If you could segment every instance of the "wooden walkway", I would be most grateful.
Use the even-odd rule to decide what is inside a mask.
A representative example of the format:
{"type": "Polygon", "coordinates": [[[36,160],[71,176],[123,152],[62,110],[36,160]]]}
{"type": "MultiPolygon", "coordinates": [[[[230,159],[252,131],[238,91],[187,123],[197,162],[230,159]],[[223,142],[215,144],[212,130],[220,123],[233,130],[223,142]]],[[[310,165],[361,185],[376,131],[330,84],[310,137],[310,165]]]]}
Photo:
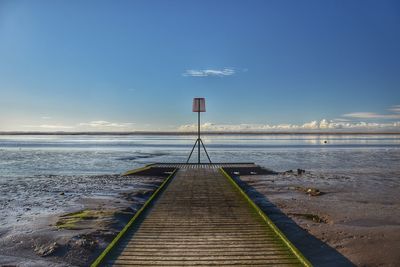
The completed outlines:
{"type": "Polygon", "coordinates": [[[169,167],[182,169],[183,168],[187,168],[191,169],[196,168],[194,169],[201,168],[218,168],[237,167],[252,168],[257,166],[256,164],[252,163],[203,163],[199,164],[187,163],[156,163],[151,165],[153,167],[163,167],[165,168],[169,167]]]}
{"type": "Polygon", "coordinates": [[[307,261],[293,251],[282,239],[271,226],[267,224],[257,210],[253,208],[239,190],[217,168],[184,168],[179,170],[164,190],[142,217],[124,236],[102,262],[101,266],[301,266],[308,265],[307,261]]]}

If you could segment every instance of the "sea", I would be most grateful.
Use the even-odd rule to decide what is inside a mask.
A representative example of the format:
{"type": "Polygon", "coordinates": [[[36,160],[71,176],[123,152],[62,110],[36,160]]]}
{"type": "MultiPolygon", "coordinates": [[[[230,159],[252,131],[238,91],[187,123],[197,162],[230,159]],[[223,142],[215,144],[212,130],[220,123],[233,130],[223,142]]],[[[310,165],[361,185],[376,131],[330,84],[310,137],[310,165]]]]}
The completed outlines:
{"type": "MultiPolygon", "coordinates": [[[[186,162],[186,161],[197,137],[188,135],[155,135],[0,135],[0,178],[6,178],[23,177],[29,175],[81,175],[116,174],[151,163],[162,162],[186,162]]],[[[282,171],[299,168],[314,171],[330,172],[334,171],[347,172],[375,172],[400,171],[400,135],[394,134],[371,135],[373,134],[357,135],[335,134],[331,135],[317,134],[283,134],[275,135],[204,135],[202,139],[213,162],[253,162],[267,168],[277,171],[282,171]]],[[[191,157],[191,162],[197,162],[197,149],[191,157]]],[[[201,158],[202,163],[208,161],[202,149],[201,158]]]]}

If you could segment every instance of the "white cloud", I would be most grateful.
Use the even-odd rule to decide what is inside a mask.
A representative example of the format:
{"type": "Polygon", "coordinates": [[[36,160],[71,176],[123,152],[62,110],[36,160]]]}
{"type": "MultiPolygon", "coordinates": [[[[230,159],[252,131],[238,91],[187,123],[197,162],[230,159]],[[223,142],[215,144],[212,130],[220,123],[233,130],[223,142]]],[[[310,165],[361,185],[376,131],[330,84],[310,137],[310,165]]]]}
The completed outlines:
{"type": "Polygon", "coordinates": [[[45,130],[54,131],[62,131],[66,130],[75,131],[115,131],[113,130],[122,131],[131,131],[135,130],[133,127],[134,123],[128,122],[112,122],[101,120],[96,121],[84,122],[72,125],[64,125],[60,123],[49,124],[29,125],[23,125],[22,127],[32,131],[47,131],[45,130]]]}
{"type": "Polygon", "coordinates": [[[42,116],[41,119],[44,120],[48,120],[53,118],[49,116],[48,116],[42,116]]]}
{"type": "Polygon", "coordinates": [[[342,116],[351,118],[364,119],[400,119],[400,114],[379,114],[372,112],[353,112],[355,113],[351,113],[343,114],[342,116]]]}
{"type": "Polygon", "coordinates": [[[235,70],[232,68],[226,68],[222,69],[209,69],[197,70],[189,69],[191,70],[187,70],[181,75],[185,76],[198,77],[203,77],[214,76],[219,77],[230,76],[235,74],[235,70]]]}
{"type": "Polygon", "coordinates": [[[42,125],[38,126],[41,128],[54,129],[71,129],[75,128],[74,126],[60,125],[52,125],[44,124],[46,125],[42,125]]]}
{"type": "Polygon", "coordinates": [[[347,122],[352,121],[350,119],[340,118],[337,118],[333,119],[333,121],[340,122],[347,122]]]}
{"type": "Polygon", "coordinates": [[[93,121],[81,123],[77,124],[80,126],[86,126],[96,128],[125,128],[130,127],[135,124],[133,123],[120,123],[105,121],[99,120],[97,121],[93,121]]]}
{"type": "Polygon", "coordinates": [[[73,129],[76,127],[72,126],[56,124],[52,125],[48,124],[43,124],[41,125],[24,125],[23,127],[27,128],[40,129],[60,130],[73,129]]]}
{"type": "Polygon", "coordinates": [[[400,105],[394,105],[396,106],[392,106],[389,110],[396,113],[400,113],[400,105]]]}
{"type": "MultiPolygon", "coordinates": [[[[201,125],[202,130],[207,131],[222,131],[232,132],[261,131],[295,131],[334,130],[366,130],[364,131],[373,130],[400,130],[400,122],[386,123],[376,123],[356,122],[352,122],[329,120],[324,119],[320,121],[313,121],[302,124],[279,124],[275,125],[263,124],[216,124],[208,122],[201,125]]],[[[178,128],[179,131],[197,131],[197,124],[186,124],[188,125],[183,125],[178,128]]]]}
{"type": "Polygon", "coordinates": [[[400,105],[394,105],[387,110],[392,112],[389,114],[381,114],[373,112],[356,112],[344,114],[341,116],[343,117],[355,119],[367,119],[372,120],[370,119],[381,120],[395,120],[400,119],[400,105]]]}

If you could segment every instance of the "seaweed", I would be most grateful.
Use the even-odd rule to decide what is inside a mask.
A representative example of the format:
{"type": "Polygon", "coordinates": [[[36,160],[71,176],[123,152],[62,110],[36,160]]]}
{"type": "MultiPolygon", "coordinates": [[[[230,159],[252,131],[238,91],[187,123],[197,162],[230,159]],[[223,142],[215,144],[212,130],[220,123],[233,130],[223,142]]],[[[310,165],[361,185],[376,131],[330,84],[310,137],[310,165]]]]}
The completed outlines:
{"type": "Polygon", "coordinates": [[[322,218],[317,215],[308,213],[291,213],[287,214],[290,215],[300,217],[309,220],[319,223],[326,223],[326,220],[322,218]]]}
{"type": "Polygon", "coordinates": [[[56,227],[60,229],[64,229],[73,230],[80,229],[79,225],[78,224],[83,221],[89,220],[93,220],[105,217],[107,217],[114,214],[114,211],[91,210],[81,210],[75,212],[69,213],[62,215],[56,223],[56,227]]]}

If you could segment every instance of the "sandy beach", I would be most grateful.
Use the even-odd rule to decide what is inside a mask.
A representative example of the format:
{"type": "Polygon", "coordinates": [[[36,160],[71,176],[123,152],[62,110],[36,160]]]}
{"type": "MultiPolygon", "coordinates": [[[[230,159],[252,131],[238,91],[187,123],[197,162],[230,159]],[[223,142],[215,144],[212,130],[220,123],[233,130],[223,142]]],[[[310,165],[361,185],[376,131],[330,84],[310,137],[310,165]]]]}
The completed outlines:
{"type": "MultiPolygon", "coordinates": [[[[255,201],[315,266],[400,266],[400,208],[399,181],[390,179],[382,182],[379,173],[359,174],[357,178],[336,174],[318,174],[307,172],[298,176],[296,172],[290,173],[284,173],[277,175],[257,176],[240,176],[242,186],[255,201]]],[[[393,177],[398,177],[398,173],[392,173],[393,177]]]]}

